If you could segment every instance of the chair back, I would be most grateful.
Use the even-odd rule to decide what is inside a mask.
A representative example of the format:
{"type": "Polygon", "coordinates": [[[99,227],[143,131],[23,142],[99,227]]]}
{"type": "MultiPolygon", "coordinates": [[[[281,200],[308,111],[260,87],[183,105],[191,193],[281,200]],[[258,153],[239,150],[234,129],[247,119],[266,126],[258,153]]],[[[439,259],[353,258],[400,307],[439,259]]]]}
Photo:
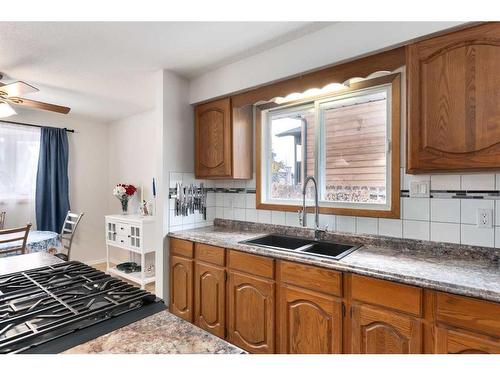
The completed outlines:
{"type": "Polygon", "coordinates": [[[77,214],[70,211],[68,211],[67,215],[64,222],[60,235],[61,244],[66,251],[65,260],[69,260],[71,251],[72,242],[77,228],[84,214],[84,213],[77,214]]]}
{"type": "Polygon", "coordinates": [[[0,212],[0,230],[3,230],[4,229],[5,221],[6,212],[4,211],[5,212],[0,212]]]}
{"type": "Polygon", "coordinates": [[[26,254],[26,246],[28,235],[32,224],[28,224],[24,227],[0,230],[0,255],[11,253],[17,253],[26,254]],[[9,242],[12,246],[8,246],[9,242]]]}

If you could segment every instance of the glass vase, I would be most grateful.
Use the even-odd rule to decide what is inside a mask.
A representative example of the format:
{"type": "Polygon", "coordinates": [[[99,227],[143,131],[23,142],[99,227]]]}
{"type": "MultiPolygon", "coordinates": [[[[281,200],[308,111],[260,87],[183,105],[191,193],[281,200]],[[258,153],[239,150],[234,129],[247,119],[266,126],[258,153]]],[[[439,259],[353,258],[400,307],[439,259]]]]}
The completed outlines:
{"type": "Polygon", "coordinates": [[[122,213],[123,215],[127,215],[128,213],[128,198],[123,198],[121,199],[122,213]]]}

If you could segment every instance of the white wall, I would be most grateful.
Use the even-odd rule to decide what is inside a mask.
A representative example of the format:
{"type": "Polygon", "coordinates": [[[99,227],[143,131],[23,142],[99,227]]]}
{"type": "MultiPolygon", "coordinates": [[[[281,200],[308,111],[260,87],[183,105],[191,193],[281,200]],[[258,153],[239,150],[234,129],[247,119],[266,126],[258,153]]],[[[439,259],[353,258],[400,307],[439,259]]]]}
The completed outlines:
{"type": "Polygon", "coordinates": [[[195,103],[260,85],[337,63],[403,43],[409,40],[462,24],[464,22],[340,22],[300,38],[209,72],[191,80],[190,85],[190,103],[195,103]]]}
{"type": "Polygon", "coordinates": [[[7,120],[32,123],[48,126],[74,128],[76,133],[68,133],[70,150],[69,161],[70,206],[72,211],[85,213],[73,242],[72,259],[84,261],[88,263],[105,259],[104,224],[104,217],[107,205],[107,163],[108,157],[107,153],[108,133],[105,125],[94,120],[71,114],[63,115],[41,111],[24,110],[18,115],[7,120]]]}
{"type": "Polygon", "coordinates": [[[140,188],[143,187],[144,191],[144,199],[149,200],[152,198],[152,178],[156,176],[156,170],[155,157],[156,153],[155,142],[156,123],[155,122],[155,112],[152,110],[128,117],[108,124],[107,131],[108,129],[108,204],[107,209],[109,214],[121,212],[121,205],[118,199],[111,194],[113,187],[119,183],[125,183],[134,185],[139,189],[137,193],[129,203],[129,213],[138,213],[140,196],[140,188]]]}

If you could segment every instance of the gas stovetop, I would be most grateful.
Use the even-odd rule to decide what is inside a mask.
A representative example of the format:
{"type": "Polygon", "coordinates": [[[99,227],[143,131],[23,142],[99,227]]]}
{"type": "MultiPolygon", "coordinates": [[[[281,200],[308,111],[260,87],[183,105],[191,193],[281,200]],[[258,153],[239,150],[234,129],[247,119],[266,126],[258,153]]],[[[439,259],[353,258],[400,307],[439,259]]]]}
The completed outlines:
{"type": "Polygon", "coordinates": [[[72,261],[35,269],[0,276],[0,353],[55,353],[60,352],[165,309],[164,303],[153,294],[140,289],[80,262],[72,261]]]}

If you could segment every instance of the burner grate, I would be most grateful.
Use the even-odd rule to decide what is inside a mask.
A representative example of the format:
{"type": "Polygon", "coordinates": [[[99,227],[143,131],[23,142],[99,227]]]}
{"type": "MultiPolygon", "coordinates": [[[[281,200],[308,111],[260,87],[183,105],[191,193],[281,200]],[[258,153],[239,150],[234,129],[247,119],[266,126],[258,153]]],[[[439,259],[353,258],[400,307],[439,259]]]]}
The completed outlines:
{"type": "Polygon", "coordinates": [[[61,337],[141,308],[146,304],[159,301],[154,295],[106,274],[80,262],[70,261],[37,269],[0,276],[0,353],[13,353],[26,351],[61,337]]]}

